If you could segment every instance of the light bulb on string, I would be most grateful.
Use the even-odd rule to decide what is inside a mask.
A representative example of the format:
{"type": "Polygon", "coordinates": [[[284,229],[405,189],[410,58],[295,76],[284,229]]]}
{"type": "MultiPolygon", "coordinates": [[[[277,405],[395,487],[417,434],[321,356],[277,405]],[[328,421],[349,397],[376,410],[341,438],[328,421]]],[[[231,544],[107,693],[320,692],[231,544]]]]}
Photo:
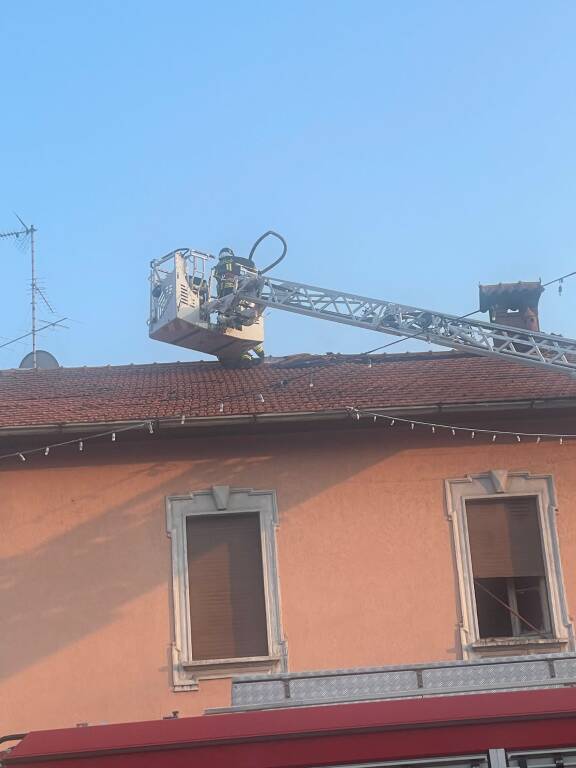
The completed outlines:
{"type": "Polygon", "coordinates": [[[83,452],[84,448],[84,443],[81,439],[78,443],[78,446],[79,452],[83,452]]]}
{"type": "Polygon", "coordinates": [[[24,454],[22,453],[18,453],[18,456],[21,461],[24,462],[26,461],[26,458],[24,454]]]}
{"type": "Polygon", "coordinates": [[[44,451],[44,455],[47,456],[48,456],[50,451],[50,447],[48,446],[47,446],[44,451]]]}
{"type": "Polygon", "coordinates": [[[148,426],[149,433],[152,434],[154,433],[153,423],[150,421],[147,426],[148,426]]]}
{"type": "Polygon", "coordinates": [[[114,432],[111,433],[111,438],[112,442],[115,442],[116,440],[116,433],[114,432]]]}
{"type": "Polygon", "coordinates": [[[219,406],[219,412],[222,413],[224,412],[224,404],[222,401],[219,406]]]}
{"type": "Polygon", "coordinates": [[[399,417],[394,417],[382,414],[376,414],[353,407],[347,408],[357,419],[364,415],[372,417],[375,422],[379,418],[383,418],[387,420],[389,426],[393,426],[397,420],[403,424],[409,424],[412,431],[417,426],[429,427],[433,434],[437,434],[439,430],[450,430],[453,437],[457,436],[457,432],[459,431],[469,434],[471,439],[475,439],[484,435],[494,443],[500,438],[515,439],[519,443],[523,442],[523,438],[529,441],[532,437],[537,444],[545,442],[547,437],[558,440],[559,444],[563,445],[572,438],[576,439],[576,434],[572,435],[551,435],[531,433],[518,433],[510,431],[498,430],[493,432],[489,429],[481,428],[472,428],[465,426],[455,426],[448,424],[438,424],[430,422],[420,421],[412,421],[408,419],[399,417]]]}
{"type": "Polygon", "coordinates": [[[186,416],[183,414],[182,414],[180,422],[181,425],[184,425],[186,420],[186,416]]]}

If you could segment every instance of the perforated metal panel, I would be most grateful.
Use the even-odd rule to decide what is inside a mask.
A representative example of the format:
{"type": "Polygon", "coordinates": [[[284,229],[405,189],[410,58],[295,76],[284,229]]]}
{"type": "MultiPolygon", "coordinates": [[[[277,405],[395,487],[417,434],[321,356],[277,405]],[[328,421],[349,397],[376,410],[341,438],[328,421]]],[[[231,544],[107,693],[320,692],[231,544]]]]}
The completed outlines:
{"type": "Polygon", "coordinates": [[[479,692],[561,687],[576,684],[576,653],[513,657],[463,662],[447,662],[424,665],[402,666],[271,675],[246,676],[234,678],[232,688],[232,706],[237,709],[297,706],[306,704],[400,698],[429,695],[463,694],[469,692],[479,692]]]}
{"type": "Polygon", "coordinates": [[[416,691],[418,686],[415,674],[411,671],[399,671],[362,673],[347,675],[337,675],[314,678],[293,678],[289,683],[289,692],[292,698],[300,701],[317,700],[342,700],[371,697],[376,698],[384,697],[388,693],[409,690],[416,691]]]}
{"type": "Polygon", "coordinates": [[[498,684],[498,688],[505,684],[510,684],[515,687],[533,682],[550,681],[551,672],[548,660],[531,659],[515,663],[498,662],[448,667],[433,668],[422,672],[423,688],[441,689],[448,692],[455,689],[470,688],[491,688],[498,684]]]}

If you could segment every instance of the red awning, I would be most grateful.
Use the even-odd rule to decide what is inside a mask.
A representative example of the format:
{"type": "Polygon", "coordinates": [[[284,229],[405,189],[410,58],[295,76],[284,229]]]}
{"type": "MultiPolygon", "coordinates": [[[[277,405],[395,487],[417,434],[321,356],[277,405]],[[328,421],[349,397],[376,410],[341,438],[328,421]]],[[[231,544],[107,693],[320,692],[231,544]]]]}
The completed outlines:
{"type": "Polygon", "coordinates": [[[4,765],[32,768],[159,768],[305,768],[350,763],[463,755],[486,752],[490,748],[513,750],[559,749],[576,746],[576,690],[564,688],[545,690],[388,701],[224,714],[189,718],[35,732],[29,733],[4,761],[4,765]]]}

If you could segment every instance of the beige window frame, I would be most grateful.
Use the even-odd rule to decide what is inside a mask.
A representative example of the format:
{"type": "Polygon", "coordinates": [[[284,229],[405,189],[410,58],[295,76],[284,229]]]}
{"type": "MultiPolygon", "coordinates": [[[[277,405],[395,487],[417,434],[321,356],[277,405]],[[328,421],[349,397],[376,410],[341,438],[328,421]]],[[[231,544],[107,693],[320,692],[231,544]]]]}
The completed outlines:
{"type": "Polygon", "coordinates": [[[573,625],[568,614],[563,578],[556,521],[558,511],[552,475],[534,475],[527,472],[509,472],[505,470],[490,470],[485,473],[445,481],[446,500],[448,513],[452,528],[459,597],[459,616],[458,625],[463,659],[515,654],[560,652],[575,649],[573,625]],[[481,638],[479,633],[473,573],[467,527],[466,502],[475,499],[482,499],[525,496],[535,497],[537,503],[550,621],[550,637],[516,636],[501,638],[481,638]]]}
{"type": "Polygon", "coordinates": [[[173,614],[174,618],[172,653],[172,673],[174,690],[196,690],[200,679],[222,678],[241,673],[254,672],[285,671],[287,667],[286,646],[282,634],[275,534],[278,523],[276,499],[273,491],[245,489],[234,489],[227,486],[215,486],[211,489],[166,498],[167,531],[172,543],[173,614]],[[187,530],[186,521],[189,516],[230,515],[245,513],[259,513],[269,655],[256,657],[202,660],[195,659],[191,634],[187,550],[187,530]]]}

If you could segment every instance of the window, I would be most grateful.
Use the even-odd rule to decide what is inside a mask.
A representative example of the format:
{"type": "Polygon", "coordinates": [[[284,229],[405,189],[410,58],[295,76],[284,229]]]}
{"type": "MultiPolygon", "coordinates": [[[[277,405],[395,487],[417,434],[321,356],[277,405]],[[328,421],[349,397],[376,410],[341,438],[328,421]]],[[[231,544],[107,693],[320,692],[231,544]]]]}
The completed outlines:
{"type": "Polygon", "coordinates": [[[495,655],[502,653],[556,652],[574,648],[574,634],[567,613],[555,519],[557,510],[551,476],[533,476],[526,473],[509,473],[503,470],[493,470],[486,474],[446,482],[448,508],[453,528],[461,613],[459,623],[461,644],[464,658],[495,655]]]}
{"type": "Polygon", "coordinates": [[[186,521],[189,596],[192,646],[196,660],[225,659],[268,656],[268,646],[259,513],[230,515],[189,516],[186,521]]]}
{"type": "Polygon", "coordinates": [[[517,637],[529,635],[544,637],[550,636],[548,597],[545,575],[536,496],[475,499],[466,501],[466,516],[479,634],[480,638],[501,637],[517,637]]]}
{"type": "Polygon", "coordinates": [[[274,536],[277,518],[274,493],[267,491],[236,490],[217,485],[214,489],[167,499],[168,532],[172,539],[174,610],[173,678],[175,690],[195,690],[199,678],[230,676],[239,672],[286,669],[285,646],[281,638],[275,545],[274,536]]]}

